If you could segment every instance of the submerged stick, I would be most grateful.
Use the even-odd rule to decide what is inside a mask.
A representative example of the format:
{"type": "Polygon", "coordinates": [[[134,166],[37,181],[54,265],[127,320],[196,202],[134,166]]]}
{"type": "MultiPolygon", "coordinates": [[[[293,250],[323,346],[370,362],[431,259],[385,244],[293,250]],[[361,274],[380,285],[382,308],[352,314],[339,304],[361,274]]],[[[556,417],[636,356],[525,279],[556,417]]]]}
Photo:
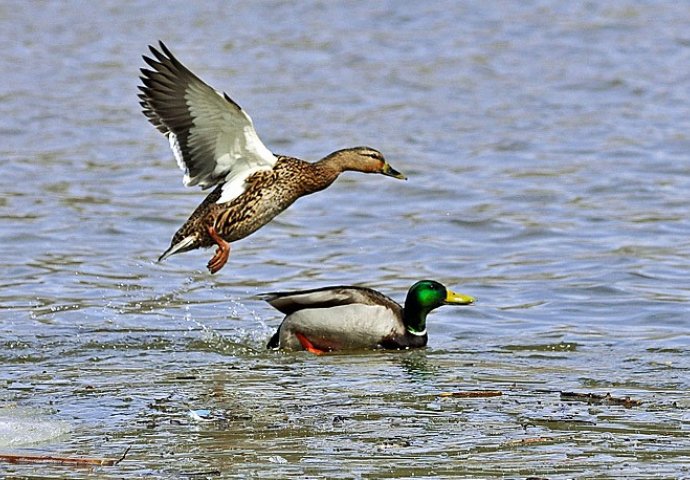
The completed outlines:
{"type": "Polygon", "coordinates": [[[484,398],[491,397],[502,396],[502,391],[486,390],[475,390],[473,391],[445,392],[439,393],[438,396],[441,397],[471,398],[484,398]]]}
{"type": "Polygon", "coordinates": [[[13,463],[53,463],[69,465],[85,465],[108,466],[113,466],[118,464],[124,459],[131,448],[130,445],[124,452],[120,458],[100,458],[78,457],[69,457],[46,455],[34,455],[12,454],[0,454],[0,462],[13,463]]]}

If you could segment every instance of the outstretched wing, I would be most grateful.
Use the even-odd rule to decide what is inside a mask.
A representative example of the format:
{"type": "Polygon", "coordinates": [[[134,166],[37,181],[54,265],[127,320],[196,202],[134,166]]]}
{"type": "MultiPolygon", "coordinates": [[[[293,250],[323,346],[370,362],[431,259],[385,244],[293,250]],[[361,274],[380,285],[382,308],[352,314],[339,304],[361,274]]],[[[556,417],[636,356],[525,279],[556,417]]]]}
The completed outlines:
{"type": "MultiPolygon", "coordinates": [[[[139,98],[144,114],[155,127],[169,138],[170,144],[179,166],[185,172],[184,183],[188,186],[198,185],[205,189],[226,181],[235,185],[226,185],[230,190],[239,192],[235,196],[244,190],[241,186],[248,176],[257,171],[272,168],[278,159],[263,144],[256,133],[251,119],[245,111],[226,94],[216,91],[179,62],[161,41],[160,51],[153,47],[149,47],[155,59],[144,56],[144,60],[152,69],[141,68],[143,86],[139,86],[140,91],[139,98]]],[[[226,201],[229,195],[223,195],[226,201]]]]}
{"type": "Polygon", "coordinates": [[[301,291],[267,293],[259,296],[278,310],[287,315],[303,309],[331,308],[337,306],[357,304],[386,307],[396,313],[401,312],[402,308],[399,304],[388,297],[375,290],[363,287],[349,286],[334,286],[301,291]]]}

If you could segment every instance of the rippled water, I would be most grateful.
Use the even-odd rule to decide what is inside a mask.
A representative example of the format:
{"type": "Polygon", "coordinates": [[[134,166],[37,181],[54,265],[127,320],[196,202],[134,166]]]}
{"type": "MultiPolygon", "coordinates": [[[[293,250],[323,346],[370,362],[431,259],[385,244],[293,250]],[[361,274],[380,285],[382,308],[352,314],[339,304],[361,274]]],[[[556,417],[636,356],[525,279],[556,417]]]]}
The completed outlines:
{"type": "Polygon", "coordinates": [[[162,2],[7,2],[0,5],[2,33],[0,100],[0,270],[0,452],[117,457],[130,445],[128,457],[117,466],[92,469],[0,464],[0,474],[47,477],[262,478],[527,478],[678,478],[690,476],[689,354],[690,193],[690,10],[674,2],[422,2],[418,5],[359,2],[162,2]],[[229,93],[249,111],[263,140],[274,151],[314,160],[338,148],[364,144],[380,149],[409,182],[348,173],[328,190],[303,200],[250,238],[235,243],[229,265],[214,277],[204,270],[211,250],[184,254],[158,265],[154,261],[204,193],[185,188],[165,141],[140,114],[135,95],[142,53],[160,38],[201,77],[229,93]],[[476,307],[439,309],[430,319],[430,345],[424,351],[324,356],[267,352],[263,348],[281,316],[254,296],[265,291],[354,283],[376,287],[401,301],[409,284],[429,276],[480,299],[476,307]],[[643,403],[633,407],[565,401],[559,391],[629,396],[643,403]],[[501,397],[468,399],[440,394],[476,390],[501,390],[501,397]],[[32,417],[37,433],[25,434],[32,417]],[[189,416],[208,409],[211,418],[189,416]]]}

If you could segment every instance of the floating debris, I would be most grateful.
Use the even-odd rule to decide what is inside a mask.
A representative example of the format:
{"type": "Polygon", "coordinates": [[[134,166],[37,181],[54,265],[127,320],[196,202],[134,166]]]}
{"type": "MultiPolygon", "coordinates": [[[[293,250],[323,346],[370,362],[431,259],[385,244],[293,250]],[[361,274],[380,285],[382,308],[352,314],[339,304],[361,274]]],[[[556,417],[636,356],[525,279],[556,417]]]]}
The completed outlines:
{"type": "Polygon", "coordinates": [[[500,391],[490,390],[475,390],[473,391],[445,392],[439,393],[438,396],[441,397],[468,398],[484,398],[501,396],[504,394],[500,391]]]}
{"type": "Polygon", "coordinates": [[[509,447],[548,443],[561,440],[564,438],[562,437],[531,437],[527,438],[517,439],[507,441],[502,444],[502,446],[509,447]]]}
{"type": "Polygon", "coordinates": [[[222,472],[219,470],[215,469],[213,470],[194,472],[181,472],[180,475],[191,478],[195,477],[222,476],[222,472]]]}
{"type": "Polygon", "coordinates": [[[131,447],[128,447],[119,458],[104,458],[82,457],[68,457],[48,455],[33,455],[11,454],[0,454],[0,461],[11,463],[54,463],[59,464],[113,466],[118,464],[125,458],[131,447]]]}
{"type": "Polygon", "coordinates": [[[187,413],[193,420],[198,421],[212,421],[217,418],[215,418],[211,415],[211,411],[206,409],[200,409],[196,410],[191,410],[187,413]]]}
{"type": "Polygon", "coordinates": [[[196,409],[198,410],[189,410],[188,415],[193,421],[200,422],[226,422],[242,420],[252,420],[252,415],[232,414],[222,410],[196,409]]]}
{"type": "Polygon", "coordinates": [[[613,397],[609,392],[604,395],[591,393],[563,392],[560,392],[560,400],[586,402],[592,404],[597,404],[602,403],[610,405],[621,405],[626,408],[630,408],[634,406],[638,406],[643,403],[639,400],[635,400],[628,397],[621,398],[617,397],[613,397]]]}

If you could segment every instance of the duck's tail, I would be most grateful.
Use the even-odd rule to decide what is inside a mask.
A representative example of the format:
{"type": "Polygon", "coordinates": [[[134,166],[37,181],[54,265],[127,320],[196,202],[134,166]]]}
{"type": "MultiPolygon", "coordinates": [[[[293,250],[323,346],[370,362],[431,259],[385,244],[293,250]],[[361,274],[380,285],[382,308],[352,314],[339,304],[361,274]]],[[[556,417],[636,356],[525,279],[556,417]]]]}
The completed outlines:
{"type": "Polygon", "coordinates": [[[280,330],[279,328],[273,336],[272,336],[267,345],[267,349],[278,349],[280,344],[279,337],[280,330]]]}
{"type": "Polygon", "coordinates": [[[168,249],[158,258],[158,262],[160,262],[175,254],[180,253],[191,250],[197,247],[197,235],[193,234],[185,237],[178,241],[173,241],[168,249]]]}

